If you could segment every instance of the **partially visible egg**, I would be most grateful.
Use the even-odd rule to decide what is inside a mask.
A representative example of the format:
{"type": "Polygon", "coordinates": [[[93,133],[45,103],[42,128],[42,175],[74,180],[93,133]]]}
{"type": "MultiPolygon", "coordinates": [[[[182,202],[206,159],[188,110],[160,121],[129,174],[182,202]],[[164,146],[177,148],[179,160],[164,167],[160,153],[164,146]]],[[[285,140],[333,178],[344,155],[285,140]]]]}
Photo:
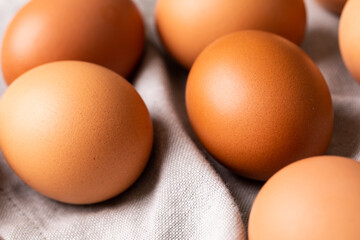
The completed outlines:
{"type": "Polygon", "coordinates": [[[347,1],[348,0],[316,0],[318,3],[328,10],[340,15],[344,6],[347,1]]]}
{"type": "Polygon", "coordinates": [[[287,40],[274,34],[258,31],[243,31],[228,35],[216,41],[204,50],[197,59],[190,72],[186,88],[186,106],[191,124],[200,141],[211,154],[224,165],[240,175],[257,180],[266,180],[283,167],[297,160],[307,157],[323,154],[327,148],[332,135],[334,116],[332,102],[328,87],[323,77],[315,64],[299,47],[287,40]]]}
{"type": "Polygon", "coordinates": [[[171,55],[182,65],[187,68],[190,68],[198,55],[204,49],[212,42],[221,37],[236,31],[252,29],[272,32],[280,35],[292,41],[297,44],[301,43],[305,32],[306,22],[306,12],[303,0],[214,0],[158,0],[156,10],[156,22],[158,31],[161,39],[164,45],[171,55]]]}
{"type": "Polygon", "coordinates": [[[0,147],[9,165],[21,179],[34,189],[46,196],[62,202],[76,204],[91,204],[109,199],[125,191],[137,180],[148,162],[153,142],[153,129],[149,113],[143,101],[132,85],[119,75],[101,66],[83,62],[68,61],[52,63],[40,66],[29,71],[20,77],[7,89],[0,102],[0,147]]]}
{"type": "Polygon", "coordinates": [[[263,187],[257,196],[252,208],[249,221],[249,240],[344,240],[360,240],[360,163],[350,159],[340,157],[326,156],[321,156],[299,161],[284,168],[274,175],[263,187]]]}
{"type": "Polygon", "coordinates": [[[6,31],[2,48],[2,69],[6,82],[10,84],[23,73],[39,65],[54,61],[67,60],[77,60],[91,62],[107,67],[126,77],[131,73],[141,56],[144,44],[144,25],[139,11],[131,0],[59,0],[55,1],[43,0],[32,0],[21,9],[14,18],[6,31]]]}
{"type": "Polygon", "coordinates": [[[356,0],[350,0],[345,6],[343,11],[341,15],[339,26],[339,43],[341,54],[347,68],[356,81],[360,84],[360,30],[360,1],[356,0]]]}

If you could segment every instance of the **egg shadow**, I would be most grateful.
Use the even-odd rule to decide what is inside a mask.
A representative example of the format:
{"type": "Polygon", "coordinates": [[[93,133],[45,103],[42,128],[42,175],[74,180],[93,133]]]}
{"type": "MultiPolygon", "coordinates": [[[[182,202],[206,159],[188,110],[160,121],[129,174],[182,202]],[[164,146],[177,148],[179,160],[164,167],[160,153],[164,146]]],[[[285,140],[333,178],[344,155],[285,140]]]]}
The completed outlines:
{"type": "MultiPolygon", "coordinates": [[[[187,120],[187,113],[185,103],[185,92],[187,79],[189,71],[180,65],[173,59],[169,56],[165,54],[165,58],[166,68],[168,69],[170,77],[169,78],[170,92],[168,93],[171,100],[178,116],[181,120],[187,120]]],[[[184,121],[187,122],[189,121],[184,121]]]]}
{"type": "Polygon", "coordinates": [[[253,203],[259,191],[265,182],[245,178],[234,173],[228,169],[224,166],[207,152],[198,140],[194,140],[200,149],[201,148],[208,161],[220,176],[225,184],[229,190],[239,209],[244,226],[246,234],[247,236],[248,230],[248,225],[249,217],[253,203]]]}
{"type": "Polygon", "coordinates": [[[236,202],[240,209],[242,218],[244,225],[246,233],[246,236],[248,236],[248,230],[249,218],[254,201],[260,190],[265,183],[265,182],[258,181],[249,179],[239,176],[233,176],[236,180],[236,182],[231,183],[227,183],[228,186],[232,194],[235,198],[236,202]]]}
{"type": "Polygon", "coordinates": [[[334,122],[334,126],[332,138],[330,144],[326,153],[328,155],[333,155],[346,157],[353,158],[357,155],[360,144],[359,145],[360,139],[360,122],[356,116],[351,116],[351,113],[344,112],[345,108],[340,105],[335,104],[334,109],[335,115],[334,122]]]}
{"type": "MultiPolygon", "coordinates": [[[[0,170],[0,201],[1,203],[1,199],[3,195],[4,189],[3,174],[1,168],[0,170]]],[[[1,211],[0,213],[0,218],[1,216],[1,211]]],[[[3,160],[1,159],[0,159],[1,162],[3,160]]]]}
{"type": "Polygon", "coordinates": [[[303,50],[312,58],[315,63],[319,63],[324,60],[334,55],[339,54],[338,35],[330,31],[330,29],[316,27],[310,29],[307,33],[302,45],[303,50]]]}
{"type": "Polygon", "coordinates": [[[9,178],[7,176],[7,171],[11,171],[11,169],[6,160],[1,150],[0,151],[0,192],[6,191],[5,190],[9,184],[9,182],[8,184],[9,178]]]}
{"type": "Polygon", "coordinates": [[[6,163],[2,163],[6,161],[5,160],[3,156],[2,152],[0,152],[0,192],[3,191],[4,180],[3,177],[3,165],[6,163]]]}
{"type": "Polygon", "coordinates": [[[145,61],[148,47],[148,42],[146,41],[144,45],[144,47],[141,56],[140,55],[139,59],[136,64],[133,68],[129,75],[125,79],[130,83],[133,85],[136,78],[139,72],[145,61]]]}
{"type": "MultiPolygon", "coordinates": [[[[0,150],[0,202],[7,201],[6,198],[6,190],[5,190],[7,185],[8,185],[6,177],[6,173],[5,172],[8,167],[7,166],[6,167],[7,163],[4,156],[3,155],[3,154],[0,150]]],[[[3,211],[0,211],[0,219],[3,218],[4,218],[3,213],[3,211]]],[[[0,239],[1,240],[1,236],[0,239]]]]}

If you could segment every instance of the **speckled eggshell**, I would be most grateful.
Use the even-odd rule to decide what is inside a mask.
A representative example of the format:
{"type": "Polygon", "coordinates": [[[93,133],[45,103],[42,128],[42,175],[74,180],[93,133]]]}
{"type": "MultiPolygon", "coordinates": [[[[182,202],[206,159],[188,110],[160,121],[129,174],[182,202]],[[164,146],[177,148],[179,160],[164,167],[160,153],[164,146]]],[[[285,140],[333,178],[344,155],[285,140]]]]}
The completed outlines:
{"type": "Polygon", "coordinates": [[[189,118],[192,126],[199,139],[208,151],[220,162],[235,172],[246,177],[259,180],[266,180],[278,170],[290,163],[303,158],[324,153],[329,143],[332,134],[334,117],[331,97],[326,82],[317,67],[307,55],[297,46],[291,42],[274,34],[258,31],[243,31],[228,35],[216,41],[203,51],[194,64],[190,72],[186,88],[186,104],[189,118]]]}
{"type": "Polygon", "coordinates": [[[316,2],[317,2],[321,5],[328,10],[337,14],[340,15],[347,0],[316,0],[316,2]]]}
{"type": "Polygon", "coordinates": [[[27,3],[16,15],[7,29],[3,42],[1,59],[3,72],[6,82],[10,84],[23,73],[39,65],[54,61],[67,60],[77,60],[91,62],[107,67],[126,77],[131,73],[141,56],[145,38],[143,21],[137,8],[131,0],[58,0],[54,1],[44,0],[32,0],[27,3]]]}
{"type": "Polygon", "coordinates": [[[347,68],[356,81],[360,84],[360,30],[360,0],[350,0],[345,6],[343,11],[341,15],[339,26],[339,43],[342,57],[344,61],[347,68]]]}
{"type": "Polygon", "coordinates": [[[29,71],[20,77],[7,89],[0,102],[0,147],[8,163],[18,176],[34,189],[46,196],[62,202],[76,204],[90,204],[106,200],[120,194],[136,181],[147,164],[152,147],[153,139],[153,129],[149,113],[143,101],[132,85],[119,75],[103,67],[90,63],[70,61],[52,63],[40,66],[29,71]]]}
{"type": "Polygon", "coordinates": [[[360,240],[360,164],[354,160],[340,157],[326,156],[321,156],[299,161],[284,168],[274,175],[264,186],[259,193],[252,208],[249,221],[249,240],[346,240],[360,240]]]}
{"type": "Polygon", "coordinates": [[[280,35],[292,41],[297,44],[301,43],[305,32],[306,22],[306,12],[303,0],[207,0],[158,0],[156,8],[156,22],[158,31],[161,39],[165,47],[169,52],[180,64],[189,69],[202,50],[215,40],[230,33],[237,31],[251,29],[262,30],[272,32],[280,35]]]}

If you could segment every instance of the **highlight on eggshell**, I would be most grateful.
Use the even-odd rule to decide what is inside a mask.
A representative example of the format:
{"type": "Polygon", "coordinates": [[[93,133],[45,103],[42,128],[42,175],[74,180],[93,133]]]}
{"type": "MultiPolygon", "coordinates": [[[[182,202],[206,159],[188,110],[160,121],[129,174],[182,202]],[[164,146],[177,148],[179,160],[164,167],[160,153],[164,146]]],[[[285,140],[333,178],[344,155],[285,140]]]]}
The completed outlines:
{"type": "Polygon", "coordinates": [[[256,198],[251,211],[249,221],[249,240],[262,240],[266,239],[287,240],[293,239],[304,240],[310,239],[315,240],[356,240],[360,239],[360,167],[360,163],[348,158],[329,156],[323,156],[306,159],[296,162],[282,169],[273,176],[263,187],[256,198]]]}
{"type": "Polygon", "coordinates": [[[298,44],[302,42],[305,33],[306,23],[306,10],[303,0],[225,0],[158,0],[156,8],[156,24],[159,35],[167,51],[173,56],[175,60],[186,68],[190,69],[197,56],[212,42],[221,37],[233,32],[250,29],[267,31],[278,34],[298,44]]]}
{"type": "Polygon", "coordinates": [[[328,87],[321,73],[315,64],[306,53],[293,43],[277,35],[265,32],[251,30],[233,33],[217,40],[209,46],[200,54],[190,71],[186,88],[186,107],[191,125],[200,141],[208,151],[221,163],[239,175],[258,180],[266,180],[283,167],[299,159],[322,154],[326,151],[332,135],[334,119],[334,115],[331,97],[328,87]]]}
{"type": "Polygon", "coordinates": [[[3,40],[1,59],[3,74],[6,82],[10,84],[23,73],[39,65],[55,61],[66,60],[75,60],[91,62],[104,66],[116,72],[124,77],[128,77],[134,69],[142,54],[145,40],[144,22],[135,4],[130,0],[59,0],[55,1],[41,0],[32,0],[27,3],[16,15],[8,27],[3,40]]]}
{"type": "Polygon", "coordinates": [[[318,3],[323,7],[328,10],[339,15],[340,15],[343,9],[345,4],[346,4],[347,0],[314,0],[318,3]]]}
{"type": "Polygon", "coordinates": [[[355,80],[360,84],[360,30],[359,32],[360,24],[360,1],[356,0],[349,0],[346,4],[340,18],[339,27],[339,34],[338,32],[340,50],[342,57],[347,68],[355,80]]]}
{"type": "Polygon", "coordinates": [[[31,70],[22,75],[9,87],[0,100],[0,146],[4,156],[10,166],[19,177],[31,187],[40,193],[48,197],[62,202],[74,204],[88,204],[100,202],[111,198],[125,191],[137,180],[147,164],[151,152],[153,141],[153,130],[151,118],[143,100],[130,83],[114,72],[101,66],[90,63],[74,61],[64,61],[42,65],[31,70]]]}

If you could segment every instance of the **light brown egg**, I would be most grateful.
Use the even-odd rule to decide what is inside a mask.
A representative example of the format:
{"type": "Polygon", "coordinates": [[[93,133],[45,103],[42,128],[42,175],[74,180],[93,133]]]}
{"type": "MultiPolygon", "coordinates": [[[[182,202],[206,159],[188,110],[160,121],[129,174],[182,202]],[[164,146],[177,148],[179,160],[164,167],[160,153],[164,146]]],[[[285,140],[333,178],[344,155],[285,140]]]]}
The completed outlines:
{"type": "Polygon", "coordinates": [[[0,146],[7,161],[16,174],[30,186],[44,195],[59,201],[74,204],[90,204],[106,200],[120,194],[136,181],[147,164],[153,141],[153,132],[152,123],[147,109],[142,99],[133,87],[123,78],[114,72],[100,66],[84,62],[66,61],[43,65],[29,71],[17,79],[7,90],[0,101],[0,146]]]}
{"type": "Polygon", "coordinates": [[[23,73],[39,65],[54,61],[67,60],[77,60],[91,62],[107,67],[126,77],[131,73],[141,56],[144,44],[144,25],[139,11],[131,0],[60,0],[56,1],[40,0],[32,0],[19,11],[7,29],[2,46],[2,68],[5,80],[9,84],[23,73]]]}
{"type": "Polygon", "coordinates": [[[339,43],[342,57],[344,61],[347,68],[353,77],[360,83],[360,30],[359,32],[360,24],[360,1],[356,0],[350,0],[345,6],[343,11],[341,15],[339,26],[339,43]]]}
{"type": "Polygon", "coordinates": [[[306,20],[306,13],[303,0],[225,0],[158,0],[156,10],[156,18],[157,28],[161,39],[166,48],[173,57],[182,65],[187,68],[190,68],[197,57],[203,49],[218,38],[236,31],[251,29],[262,30],[272,32],[281,35],[297,44],[301,43],[305,32],[306,20]]]}
{"type": "Polygon", "coordinates": [[[321,5],[328,10],[340,15],[344,6],[347,1],[348,0],[316,0],[316,2],[317,2],[321,5]]]}
{"type": "Polygon", "coordinates": [[[350,159],[340,157],[322,156],[299,161],[284,168],[274,175],[264,186],[259,193],[252,208],[249,221],[249,240],[344,240],[360,240],[360,163],[350,159]]]}
{"type": "Polygon", "coordinates": [[[269,33],[258,31],[243,31],[231,34],[216,41],[203,51],[194,64],[190,72],[186,88],[186,104],[189,117],[192,126],[199,139],[208,151],[220,162],[238,174],[252,179],[265,180],[287,164],[306,157],[322,154],[327,148],[332,134],[333,124],[333,107],[328,87],[316,65],[311,60],[299,47],[282,37],[269,33]]]}

